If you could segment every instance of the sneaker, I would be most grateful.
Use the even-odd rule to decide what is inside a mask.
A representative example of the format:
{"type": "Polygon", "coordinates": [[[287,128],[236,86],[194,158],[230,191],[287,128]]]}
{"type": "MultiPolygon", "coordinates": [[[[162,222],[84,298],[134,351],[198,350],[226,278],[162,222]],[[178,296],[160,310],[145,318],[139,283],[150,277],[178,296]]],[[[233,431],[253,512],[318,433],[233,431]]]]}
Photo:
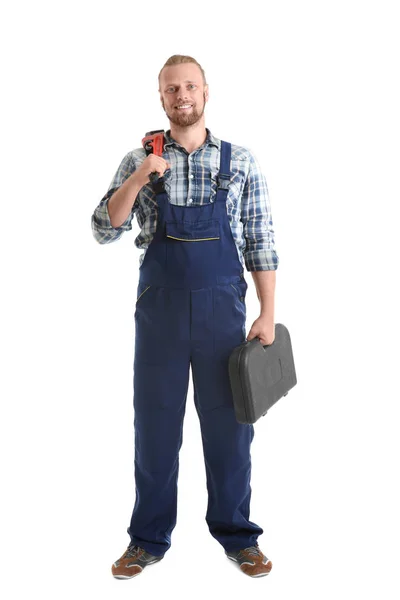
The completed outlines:
{"type": "Polygon", "coordinates": [[[241,570],[246,574],[252,577],[259,577],[268,575],[272,568],[272,563],[261,551],[257,542],[255,545],[247,548],[235,551],[225,551],[228,558],[239,563],[241,570]]]}
{"type": "Polygon", "coordinates": [[[165,555],[155,556],[149,553],[142,548],[136,545],[129,545],[124,553],[112,566],[112,573],[115,578],[122,579],[126,579],[131,578],[141,573],[145,567],[162,559],[165,555]]]}

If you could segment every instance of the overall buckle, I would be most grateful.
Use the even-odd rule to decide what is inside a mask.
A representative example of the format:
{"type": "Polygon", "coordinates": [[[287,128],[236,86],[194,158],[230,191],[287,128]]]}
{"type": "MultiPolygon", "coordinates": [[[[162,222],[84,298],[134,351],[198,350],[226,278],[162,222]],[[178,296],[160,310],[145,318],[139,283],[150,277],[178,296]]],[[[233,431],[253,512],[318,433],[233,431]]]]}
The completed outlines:
{"type": "Polygon", "coordinates": [[[218,179],[218,189],[227,190],[228,192],[230,180],[230,175],[228,175],[223,173],[219,173],[218,176],[217,181],[218,179]]]}

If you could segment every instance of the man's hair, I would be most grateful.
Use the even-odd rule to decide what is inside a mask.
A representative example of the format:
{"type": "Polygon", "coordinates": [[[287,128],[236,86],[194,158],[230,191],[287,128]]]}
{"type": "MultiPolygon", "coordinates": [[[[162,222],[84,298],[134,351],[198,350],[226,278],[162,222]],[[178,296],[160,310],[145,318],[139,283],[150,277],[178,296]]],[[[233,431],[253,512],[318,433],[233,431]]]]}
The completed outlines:
{"type": "Polygon", "coordinates": [[[158,76],[159,86],[160,84],[160,79],[161,73],[164,68],[168,66],[186,63],[193,63],[197,65],[200,69],[202,75],[204,87],[207,84],[204,70],[201,66],[193,57],[185,55],[173,55],[166,61],[161,70],[158,76]]]}

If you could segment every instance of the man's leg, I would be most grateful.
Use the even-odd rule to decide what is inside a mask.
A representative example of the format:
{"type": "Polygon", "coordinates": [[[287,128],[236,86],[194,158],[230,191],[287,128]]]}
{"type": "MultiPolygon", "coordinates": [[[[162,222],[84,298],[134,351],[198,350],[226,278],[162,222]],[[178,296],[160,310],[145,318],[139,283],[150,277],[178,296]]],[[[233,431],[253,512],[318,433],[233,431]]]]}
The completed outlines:
{"type": "Polygon", "coordinates": [[[135,468],[136,499],[128,531],[131,541],[156,556],[164,554],[171,545],[171,533],[176,524],[177,512],[177,485],[179,465],[179,452],[182,442],[182,434],[189,376],[189,345],[177,328],[177,310],[181,318],[187,307],[184,294],[171,302],[169,289],[153,287],[143,294],[136,305],[135,322],[134,397],[135,468]]]}
{"type": "Polygon", "coordinates": [[[199,306],[211,306],[210,310],[203,310],[204,322],[203,326],[198,322],[196,330],[197,341],[192,339],[191,361],[192,365],[195,404],[200,420],[209,498],[206,519],[211,534],[227,550],[252,546],[263,532],[262,528],[249,520],[251,489],[250,485],[251,467],[250,447],[254,436],[254,426],[237,423],[235,415],[228,366],[230,353],[245,340],[245,306],[241,301],[236,289],[228,285],[212,288],[212,302],[209,297],[210,290],[204,290],[204,299],[199,292],[196,297],[199,306]],[[212,331],[207,339],[202,339],[202,331],[212,331]]]}

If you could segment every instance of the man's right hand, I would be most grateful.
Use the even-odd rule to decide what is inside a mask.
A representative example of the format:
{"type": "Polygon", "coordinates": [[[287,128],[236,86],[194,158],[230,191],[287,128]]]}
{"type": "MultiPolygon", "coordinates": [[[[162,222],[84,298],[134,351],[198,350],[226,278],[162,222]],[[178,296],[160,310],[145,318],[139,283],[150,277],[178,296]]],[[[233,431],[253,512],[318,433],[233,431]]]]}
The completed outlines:
{"type": "Polygon", "coordinates": [[[149,154],[144,160],[140,166],[136,170],[137,176],[142,186],[146,185],[150,180],[149,176],[151,172],[157,172],[161,178],[166,170],[171,168],[171,165],[162,157],[153,154],[149,154]]]}

